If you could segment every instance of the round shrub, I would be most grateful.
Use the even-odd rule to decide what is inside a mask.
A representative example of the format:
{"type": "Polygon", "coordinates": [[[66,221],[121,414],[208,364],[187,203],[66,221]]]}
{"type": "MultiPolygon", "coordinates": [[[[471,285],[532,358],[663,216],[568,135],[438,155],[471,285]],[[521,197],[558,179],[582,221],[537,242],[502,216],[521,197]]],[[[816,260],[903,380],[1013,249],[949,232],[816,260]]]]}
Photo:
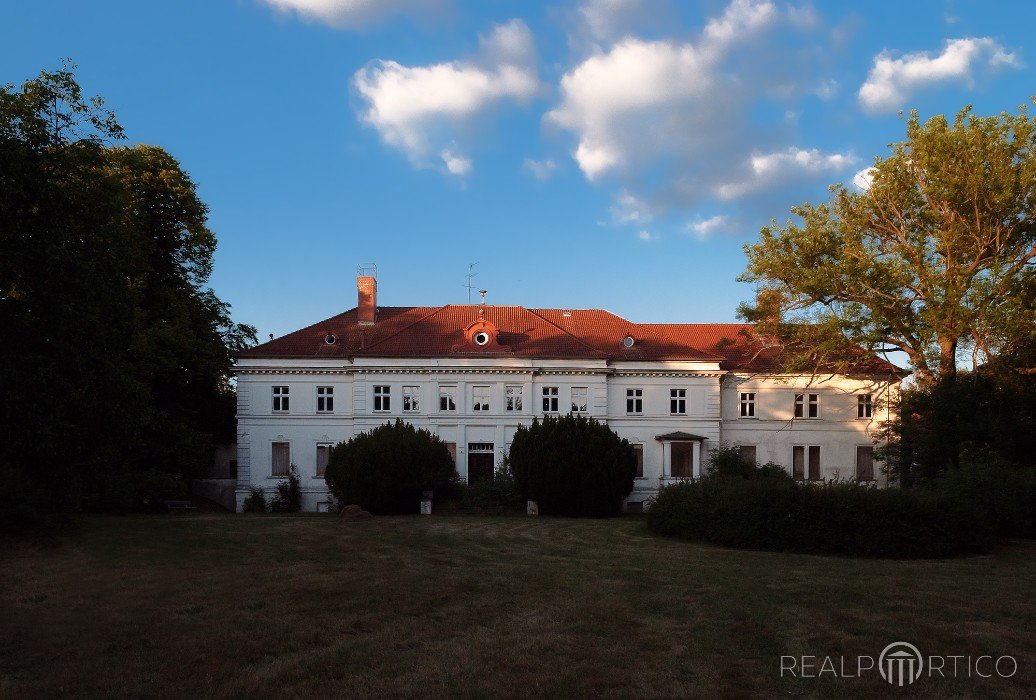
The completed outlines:
{"type": "Polygon", "coordinates": [[[710,476],[723,476],[738,477],[746,479],[765,478],[773,478],[791,481],[791,477],[784,468],[779,465],[769,462],[763,465],[758,465],[755,461],[744,456],[739,445],[725,445],[710,450],[705,473],[710,476]]]}
{"type": "Polygon", "coordinates": [[[325,480],[337,503],[344,505],[355,504],[374,514],[397,514],[418,512],[422,491],[433,490],[442,493],[455,490],[457,477],[454,462],[445,442],[425,429],[418,429],[397,419],[394,423],[387,423],[333,447],[328,458],[325,480]]]}
{"type": "Polygon", "coordinates": [[[724,477],[709,477],[662,488],[647,514],[647,526],[657,534],[742,548],[870,557],[940,557],[988,550],[992,543],[992,525],[983,510],[967,500],[916,489],[880,489],[848,482],[821,485],[797,483],[787,479],[748,479],[724,477]]]}
{"type": "Polygon", "coordinates": [[[524,498],[537,501],[541,515],[607,517],[621,515],[623,498],[633,489],[636,470],[636,458],[632,446],[604,424],[582,416],[565,415],[557,417],[548,416],[541,422],[535,419],[530,427],[519,426],[511,444],[509,462],[515,480],[524,498]]]}

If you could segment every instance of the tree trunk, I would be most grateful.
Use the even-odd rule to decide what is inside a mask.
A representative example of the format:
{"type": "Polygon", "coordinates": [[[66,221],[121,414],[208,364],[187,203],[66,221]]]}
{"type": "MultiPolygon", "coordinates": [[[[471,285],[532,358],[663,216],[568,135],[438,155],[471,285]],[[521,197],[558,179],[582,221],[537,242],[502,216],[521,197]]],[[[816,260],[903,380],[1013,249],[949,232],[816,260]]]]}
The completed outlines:
{"type": "Polygon", "coordinates": [[[944,337],[939,339],[940,356],[939,359],[939,378],[952,377],[956,375],[956,361],[957,339],[944,337]]]}

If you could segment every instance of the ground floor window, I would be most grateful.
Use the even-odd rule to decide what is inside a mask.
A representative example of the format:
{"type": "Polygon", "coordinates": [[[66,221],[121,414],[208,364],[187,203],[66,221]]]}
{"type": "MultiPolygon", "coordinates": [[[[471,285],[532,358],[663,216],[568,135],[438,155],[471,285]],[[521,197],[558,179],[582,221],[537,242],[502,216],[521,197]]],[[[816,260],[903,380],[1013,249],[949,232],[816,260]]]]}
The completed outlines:
{"type": "Polygon", "coordinates": [[[820,446],[800,446],[793,446],[793,478],[801,480],[818,480],[822,479],[821,452],[820,446]]]}
{"type": "Polygon", "coordinates": [[[329,454],[332,446],[331,443],[319,443],[316,447],[316,463],[315,476],[318,478],[324,478],[328,462],[329,454]]]}
{"type": "Polygon", "coordinates": [[[287,442],[272,442],[272,476],[287,476],[290,468],[290,444],[287,442]]]}
{"type": "Polygon", "coordinates": [[[741,456],[746,460],[757,463],[757,448],[753,445],[741,445],[739,448],[741,456]]]}
{"type": "Polygon", "coordinates": [[[693,443],[689,442],[673,442],[671,445],[671,476],[681,478],[689,478],[693,476],[693,443]]]}
{"type": "Polygon", "coordinates": [[[468,485],[474,484],[492,478],[494,473],[495,461],[494,443],[468,443],[468,485]]]}
{"type": "Polygon", "coordinates": [[[636,478],[644,478],[644,457],[643,452],[644,448],[644,444],[634,444],[632,445],[636,459],[636,478]]]}
{"type": "Polygon", "coordinates": [[[874,447],[869,446],[857,446],[856,463],[856,479],[859,481],[870,481],[874,480],[874,447]]]}

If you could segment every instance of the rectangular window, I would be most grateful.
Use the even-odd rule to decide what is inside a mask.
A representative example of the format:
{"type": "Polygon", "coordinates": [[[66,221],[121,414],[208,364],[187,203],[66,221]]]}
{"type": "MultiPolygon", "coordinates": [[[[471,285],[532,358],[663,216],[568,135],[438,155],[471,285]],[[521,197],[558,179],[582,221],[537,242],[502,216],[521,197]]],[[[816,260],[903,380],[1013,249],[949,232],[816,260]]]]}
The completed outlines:
{"type": "Polygon", "coordinates": [[[449,452],[454,465],[456,466],[457,460],[457,446],[455,442],[446,442],[446,446],[449,452]]]}
{"type": "Polygon", "coordinates": [[[808,418],[815,419],[820,417],[820,394],[810,393],[812,394],[795,394],[794,409],[794,418],[808,418]]]}
{"type": "Polygon", "coordinates": [[[856,461],[856,477],[857,481],[874,481],[874,448],[871,446],[857,446],[856,461]]]}
{"type": "Polygon", "coordinates": [[[418,412],[420,409],[420,386],[402,386],[402,403],[404,412],[418,412]]]}
{"type": "Polygon", "coordinates": [[[626,389],[626,410],[627,414],[643,414],[643,390],[638,388],[636,389],[626,389]]]}
{"type": "Polygon", "coordinates": [[[671,477],[689,478],[693,476],[693,444],[689,442],[673,442],[671,445],[671,477]]]}
{"type": "Polygon", "coordinates": [[[289,386],[273,386],[273,412],[289,412],[289,386]]]}
{"type": "Polygon", "coordinates": [[[741,456],[745,459],[753,463],[757,463],[757,448],[753,445],[741,445],[739,448],[741,456]]]}
{"type": "Polygon", "coordinates": [[[543,412],[548,413],[559,412],[559,387],[542,387],[542,400],[543,412]]]}
{"type": "Polygon", "coordinates": [[[391,405],[390,386],[382,385],[373,386],[373,410],[376,412],[386,412],[390,411],[391,405]]]}
{"type": "Polygon", "coordinates": [[[316,387],[317,399],[317,411],[320,412],[332,413],[334,409],[334,387],[316,387]]]}
{"type": "Polygon", "coordinates": [[[857,397],[857,408],[858,418],[863,419],[868,419],[872,417],[873,413],[872,394],[864,394],[857,397]]]}
{"type": "Polygon", "coordinates": [[[753,392],[742,392],[740,395],[740,417],[751,418],[756,417],[755,408],[756,394],[753,392]]]}
{"type": "Polygon", "coordinates": [[[457,386],[439,386],[439,410],[445,412],[451,412],[456,411],[457,386]]]}
{"type": "Polygon", "coordinates": [[[325,475],[327,465],[330,451],[333,446],[329,443],[319,443],[316,447],[316,465],[315,476],[322,479],[325,475]]]}
{"type": "Polygon", "coordinates": [[[588,412],[588,387],[573,387],[571,390],[571,412],[576,413],[584,413],[588,412]]]}
{"type": "Polygon", "coordinates": [[[800,480],[804,479],[814,481],[822,479],[821,451],[820,446],[793,446],[793,478],[800,480]]]}
{"type": "Polygon", "coordinates": [[[686,415],[686,389],[670,389],[670,404],[671,414],[676,415],[686,415]]]}
{"type": "Polygon", "coordinates": [[[644,473],[643,444],[634,444],[632,445],[636,459],[636,478],[644,478],[644,473]]]}
{"type": "Polygon", "coordinates": [[[480,412],[488,412],[490,409],[491,386],[474,386],[472,390],[472,410],[480,412]]]}
{"type": "Polygon", "coordinates": [[[506,411],[513,412],[521,412],[523,409],[523,386],[505,386],[505,404],[506,411]]]}
{"type": "Polygon", "coordinates": [[[288,476],[290,467],[290,444],[287,442],[272,442],[272,476],[288,476]]]}

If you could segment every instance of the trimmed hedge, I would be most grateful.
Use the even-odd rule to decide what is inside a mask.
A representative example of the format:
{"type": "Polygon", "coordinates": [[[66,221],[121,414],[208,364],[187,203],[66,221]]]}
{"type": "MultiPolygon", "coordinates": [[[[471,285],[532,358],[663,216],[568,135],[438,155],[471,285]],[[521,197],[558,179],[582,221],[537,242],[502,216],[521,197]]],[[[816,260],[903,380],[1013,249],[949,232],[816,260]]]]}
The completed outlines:
{"type": "Polygon", "coordinates": [[[622,501],[633,489],[636,470],[636,456],[629,442],[595,419],[568,414],[556,417],[547,415],[541,423],[535,419],[530,427],[519,426],[511,444],[508,463],[523,498],[537,501],[540,514],[585,517],[608,517],[622,515],[622,501]]]}
{"type": "Polygon", "coordinates": [[[329,455],[325,478],[328,488],[340,506],[355,504],[374,514],[395,514],[418,513],[422,491],[435,490],[437,499],[457,489],[457,476],[454,461],[445,442],[425,429],[419,429],[398,419],[393,423],[387,423],[333,447],[329,455]]]}
{"type": "Polygon", "coordinates": [[[1036,538],[1036,468],[1016,466],[995,455],[987,455],[981,458],[965,454],[960,468],[949,471],[925,486],[942,496],[974,504],[983,510],[999,535],[1005,537],[1036,538]]]}
{"type": "Polygon", "coordinates": [[[647,526],[657,534],[741,548],[869,557],[944,557],[962,553],[987,551],[992,545],[993,528],[982,507],[966,500],[928,491],[896,488],[880,489],[847,482],[824,484],[800,484],[790,480],[711,477],[664,487],[647,512],[647,526]]]}

